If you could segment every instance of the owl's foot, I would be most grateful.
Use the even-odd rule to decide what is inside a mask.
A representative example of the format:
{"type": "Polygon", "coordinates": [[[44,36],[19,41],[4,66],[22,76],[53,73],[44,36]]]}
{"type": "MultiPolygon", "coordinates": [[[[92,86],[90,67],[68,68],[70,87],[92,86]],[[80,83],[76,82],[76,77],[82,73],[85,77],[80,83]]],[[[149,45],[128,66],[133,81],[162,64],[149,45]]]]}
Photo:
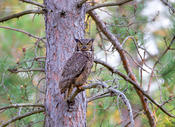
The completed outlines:
{"type": "Polygon", "coordinates": [[[78,90],[82,90],[82,86],[78,86],[77,88],[78,90]]]}

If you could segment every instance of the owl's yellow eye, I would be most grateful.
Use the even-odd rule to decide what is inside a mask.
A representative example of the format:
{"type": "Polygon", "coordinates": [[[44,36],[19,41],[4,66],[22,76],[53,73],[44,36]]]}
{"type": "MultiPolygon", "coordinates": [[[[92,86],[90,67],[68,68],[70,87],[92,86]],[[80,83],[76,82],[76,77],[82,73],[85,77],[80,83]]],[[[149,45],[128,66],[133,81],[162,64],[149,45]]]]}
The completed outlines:
{"type": "Polygon", "coordinates": [[[92,44],[90,43],[86,44],[89,46],[92,44]]]}
{"type": "Polygon", "coordinates": [[[79,42],[78,45],[81,46],[82,46],[82,43],[79,42]]]}

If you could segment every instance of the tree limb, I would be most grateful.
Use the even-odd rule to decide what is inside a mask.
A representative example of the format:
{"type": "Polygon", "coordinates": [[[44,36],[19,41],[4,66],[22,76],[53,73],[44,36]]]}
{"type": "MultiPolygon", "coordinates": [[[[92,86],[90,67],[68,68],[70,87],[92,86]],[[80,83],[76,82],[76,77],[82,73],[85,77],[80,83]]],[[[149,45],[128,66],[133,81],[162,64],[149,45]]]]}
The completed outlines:
{"type": "Polygon", "coordinates": [[[12,123],[16,121],[24,118],[34,114],[40,113],[46,111],[43,109],[38,109],[40,110],[36,110],[31,112],[26,113],[26,114],[15,117],[2,124],[0,127],[5,127],[12,123]]]}
{"type": "Polygon", "coordinates": [[[14,14],[1,18],[0,17],[0,22],[8,21],[9,20],[14,18],[18,18],[25,15],[34,13],[35,14],[43,14],[43,10],[27,10],[25,11],[24,11],[14,14]]]}
{"type": "Polygon", "coordinates": [[[42,8],[46,7],[44,5],[39,3],[35,1],[29,0],[19,0],[19,1],[27,3],[38,6],[42,8]]]}

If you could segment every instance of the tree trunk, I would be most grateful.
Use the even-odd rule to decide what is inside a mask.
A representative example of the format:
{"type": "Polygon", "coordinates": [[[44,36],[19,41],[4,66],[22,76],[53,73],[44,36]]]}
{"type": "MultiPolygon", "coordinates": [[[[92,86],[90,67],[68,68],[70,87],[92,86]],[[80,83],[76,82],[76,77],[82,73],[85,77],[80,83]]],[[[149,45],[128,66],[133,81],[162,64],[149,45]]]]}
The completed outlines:
{"type": "Polygon", "coordinates": [[[68,104],[64,99],[64,95],[60,94],[59,84],[60,76],[64,65],[67,59],[71,56],[73,52],[75,47],[75,43],[74,38],[84,38],[84,27],[85,9],[85,5],[77,9],[77,4],[80,0],[43,0],[47,10],[45,14],[45,18],[46,36],[47,40],[46,49],[46,63],[45,67],[46,73],[46,83],[47,87],[45,101],[46,112],[45,123],[45,127],[86,127],[86,99],[85,92],[80,93],[75,99],[75,103],[71,107],[70,111],[68,104]]]}

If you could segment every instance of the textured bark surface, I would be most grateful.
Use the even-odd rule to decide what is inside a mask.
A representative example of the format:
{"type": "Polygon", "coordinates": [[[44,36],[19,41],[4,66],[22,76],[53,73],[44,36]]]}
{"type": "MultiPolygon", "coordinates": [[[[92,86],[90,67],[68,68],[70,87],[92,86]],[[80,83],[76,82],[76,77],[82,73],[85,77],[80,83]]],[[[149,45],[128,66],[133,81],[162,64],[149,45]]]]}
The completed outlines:
{"type": "Polygon", "coordinates": [[[73,52],[75,47],[75,43],[74,38],[84,38],[84,25],[85,11],[85,7],[77,8],[77,4],[80,0],[44,0],[44,3],[48,11],[45,14],[46,37],[47,38],[46,51],[46,82],[47,88],[46,93],[45,104],[46,110],[45,127],[86,127],[86,101],[85,92],[80,93],[76,98],[73,106],[69,109],[68,103],[64,101],[63,97],[65,96],[60,93],[59,84],[60,76],[64,65],[67,59],[71,56],[73,52]]]}

